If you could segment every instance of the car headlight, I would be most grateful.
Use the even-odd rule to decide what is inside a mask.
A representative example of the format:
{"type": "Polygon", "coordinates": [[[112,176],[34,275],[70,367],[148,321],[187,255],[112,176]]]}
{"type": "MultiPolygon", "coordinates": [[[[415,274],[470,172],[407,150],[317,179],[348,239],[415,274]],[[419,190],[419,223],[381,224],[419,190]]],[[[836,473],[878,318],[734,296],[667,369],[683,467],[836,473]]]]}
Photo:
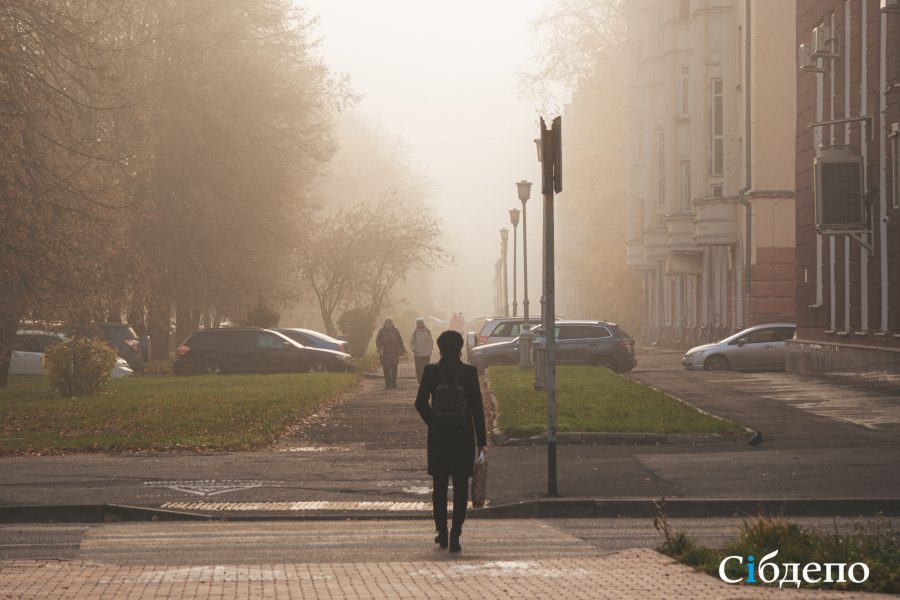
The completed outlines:
{"type": "Polygon", "coordinates": [[[699,350],[691,352],[685,354],[685,358],[694,358],[699,356],[705,353],[707,351],[705,350],[699,350]]]}

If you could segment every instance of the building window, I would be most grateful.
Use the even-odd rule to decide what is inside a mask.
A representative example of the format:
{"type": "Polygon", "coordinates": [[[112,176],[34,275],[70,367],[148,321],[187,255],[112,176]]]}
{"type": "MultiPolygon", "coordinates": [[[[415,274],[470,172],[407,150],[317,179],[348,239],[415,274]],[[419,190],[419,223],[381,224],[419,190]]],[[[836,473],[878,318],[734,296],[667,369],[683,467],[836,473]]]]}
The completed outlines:
{"type": "Polygon", "coordinates": [[[721,198],[723,195],[723,186],[720,184],[715,184],[710,186],[710,197],[715,198],[721,198]]]}
{"type": "Polygon", "coordinates": [[[688,66],[682,66],[680,69],[678,96],[678,111],[680,117],[685,118],[689,116],[689,111],[690,107],[689,100],[689,92],[690,88],[689,84],[690,80],[690,70],[688,66]]]}
{"type": "Polygon", "coordinates": [[[680,166],[680,180],[679,193],[680,209],[684,212],[690,212],[691,208],[691,174],[690,161],[681,161],[680,166]]]}
{"type": "Polygon", "coordinates": [[[666,168],[665,145],[665,132],[661,129],[657,131],[657,142],[656,146],[657,160],[657,206],[662,207],[666,206],[666,168]]]}
{"type": "Polygon", "coordinates": [[[711,82],[710,123],[710,174],[714,176],[722,176],[724,167],[724,125],[723,82],[721,78],[713,78],[711,82]]]}
{"type": "Polygon", "coordinates": [[[684,20],[689,19],[690,15],[690,0],[679,0],[679,19],[684,20]]]}

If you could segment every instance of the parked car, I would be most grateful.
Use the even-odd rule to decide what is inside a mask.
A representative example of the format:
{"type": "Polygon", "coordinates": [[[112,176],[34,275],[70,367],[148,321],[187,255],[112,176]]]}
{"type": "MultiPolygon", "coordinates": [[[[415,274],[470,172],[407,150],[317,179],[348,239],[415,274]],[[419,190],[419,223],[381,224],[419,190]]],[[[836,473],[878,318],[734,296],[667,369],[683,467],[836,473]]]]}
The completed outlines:
{"type": "Polygon", "coordinates": [[[795,337],[796,325],[792,323],[774,323],[754,326],[743,330],[718,342],[694,347],[684,354],[681,365],[687,370],[785,370],[784,341],[795,337]]]}
{"type": "Polygon", "coordinates": [[[149,336],[139,337],[130,325],[119,323],[100,323],[77,327],[71,332],[73,336],[89,337],[102,339],[117,352],[118,356],[126,360],[131,368],[136,372],[142,372],[144,363],[149,360],[150,350],[150,343],[149,336]]]}
{"type": "MultiPolygon", "coordinates": [[[[637,365],[634,355],[634,339],[616,324],[603,321],[561,321],[556,322],[556,364],[587,364],[607,367],[615,371],[629,371],[637,365]]],[[[496,364],[514,364],[518,362],[519,338],[513,340],[476,347],[469,356],[469,362],[481,368],[496,364]]],[[[532,330],[535,336],[535,342],[538,347],[543,343],[543,330],[538,326],[534,326],[532,330]]]]}
{"type": "MultiPolygon", "coordinates": [[[[67,337],[61,334],[51,332],[35,330],[19,330],[17,334],[11,358],[9,373],[19,375],[47,375],[43,365],[43,355],[47,347],[55,343],[70,341],[67,337]]],[[[125,360],[117,357],[117,362],[109,375],[114,378],[132,375],[133,371],[125,360]]]]}
{"type": "Polygon", "coordinates": [[[173,370],[177,375],[238,373],[245,372],[347,372],[355,370],[350,354],[331,350],[305,347],[285,335],[273,330],[253,328],[202,329],[190,335],[177,347],[173,370]]]}
{"type": "Polygon", "coordinates": [[[312,348],[319,348],[338,351],[345,353],[350,353],[349,345],[346,341],[335,338],[323,333],[307,329],[297,328],[277,328],[272,330],[283,334],[305,347],[312,348]]]}
{"type": "MultiPolygon", "coordinates": [[[[482,345],[513,340],[519,335],[523,327],[524,319],[521,317],[498,317],[486,319],[483,325],[478,333],[472,332],[467,332],[467,351],[471,351],[474,348],[482,345]]],[[[537,318],[531,318],[531,325],[537,324],[537,318]]]]}

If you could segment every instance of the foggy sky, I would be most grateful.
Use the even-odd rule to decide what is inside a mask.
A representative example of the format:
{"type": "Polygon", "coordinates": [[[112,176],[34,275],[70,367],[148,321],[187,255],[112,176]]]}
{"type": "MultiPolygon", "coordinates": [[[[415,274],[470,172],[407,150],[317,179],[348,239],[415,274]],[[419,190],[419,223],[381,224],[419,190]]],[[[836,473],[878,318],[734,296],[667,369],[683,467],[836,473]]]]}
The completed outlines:
{"type": "MultiPolygon", "coordinates": [[[[433,296],[440,311],[463,311],[468,318],[491,313],[493,266],[499,254],[499,228],[510,227],[508,209],[520,206],[514,182],[524,178],[536,183],[529,206],[529,294],[533,313],[539,310],[540,282],[541,214],[538,165],[533,140],[537,133],[538,114],[532,101],[517,97],[517,73],[529,68],[533,54],[531,25],[542,7],[542,0],[461,0],[451,3],[393,0],[367,2],[360,0],[295,0],[320,18],[321,54],[331,69],[349,74],[353,88],[365,98],[356,106],[409,144],[411,160],[432,181],[432,199],[446,233],[447,247],[456,255],[456,265],[434,277],[433,296]]],[[[521,300],[521,224],[519,228],[519,304],[521,300]]],[[[512,249],[510,240],[509,297],[512,303],[512,249]]]]}

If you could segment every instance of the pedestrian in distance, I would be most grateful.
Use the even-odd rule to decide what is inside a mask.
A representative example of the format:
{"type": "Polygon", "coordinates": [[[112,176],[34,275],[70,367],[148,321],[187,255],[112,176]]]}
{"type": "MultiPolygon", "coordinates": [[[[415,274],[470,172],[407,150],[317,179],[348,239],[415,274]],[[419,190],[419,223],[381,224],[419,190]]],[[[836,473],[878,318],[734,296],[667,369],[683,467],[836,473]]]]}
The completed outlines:
{"type": "Polygon", "coordinates": [[[436,339],[441,356],[439,362],[425,366],[415,403],[415,407],[428,428],[427,447],[428,474],[433,478],[433,512],[437,534],[434,542],[455,553],[461,551],[460,538],[467,508],[469,479],[474,473],[477,446],[480,453],[485,452],[486,436],[482,397],[476,368],[462,362],[461,354],[464,343],[462,336],[457,331],[447,330],[436,339]],[[448,485],[451,478],[453,482],[453,506],[452,525],[448,536],[447,523],[448,485]]]}
{"type": "Polygon", "coordinates": [[[406,355],[406,350],[400,332],[394,325],[392,319],[388,318],[384,322],[383,326],[379,331],[376,337],[376,347],[383,370],[385,382],[385,389],[397,388],[397,374],[400,357],[406,355]]]}
{"type": "Polygon", "coordinates": [[[431,356],[433,352],[434,342],[430,330],[426,327],[424,318],[420,317],[416,321],[416,326],[409,340],[409,345],[413,355],[415,366],[417,382],[421,383],[422,376],[425,366],[431,362],[431,356]]]}

